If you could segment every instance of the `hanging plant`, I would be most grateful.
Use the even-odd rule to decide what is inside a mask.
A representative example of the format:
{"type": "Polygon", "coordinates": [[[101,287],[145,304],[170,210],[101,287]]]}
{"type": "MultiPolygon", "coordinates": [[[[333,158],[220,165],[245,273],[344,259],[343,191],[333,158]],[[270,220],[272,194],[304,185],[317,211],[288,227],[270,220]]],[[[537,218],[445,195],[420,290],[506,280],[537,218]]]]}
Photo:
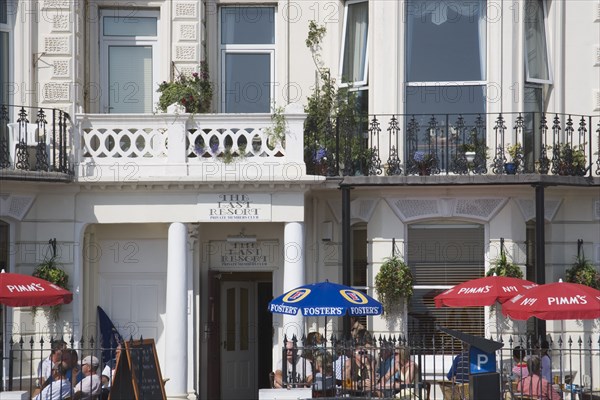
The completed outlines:
{"type": "MultiPolygon", "coordinates": [[[[65,289],[68,289],[68,284],[69,276],[64,270],[60,268],[59,264],[56,260],[56,257],[52,257],[45,260],[37,266],[32,275],[32,276],[43,279],[65,289]]],[[[60,311],[61,305],[57,305],[55,306],[51,306],[49,311],[50,319],[56,320],[60,311]]],[[[37,307],[32,307],[32,312],[35,316],[37,312],[37,307]]]]}
{"type": "Polygon", "coordinates": [[[567,269],[565,278],[567,282],[585,285],[600,290],[600,274],[590,261],[585,258],[583,252],[575,257],[576,261],[572,264],[571,268],[567,269]]]}
{"type": "Polygon", "coordinates": [[[523,278],[523,274],[520,268],[516,265],[509,261],[503,249],[498,258],[492,262],[492,266],[488,272],[487,272],[486,276],[494,276],[492,275],[511,277],[522,279],[523,278]]]}
{"type": "Polygon", "coordinates": [[[396,256],[386,258],[381,266],[379,271],[375,278],[375,289],[381,302],[384,306],[384,310],[391,309],[403,299],[410,299],[413,293],[413,277],[409,266],[400,258],[396,256]]]}

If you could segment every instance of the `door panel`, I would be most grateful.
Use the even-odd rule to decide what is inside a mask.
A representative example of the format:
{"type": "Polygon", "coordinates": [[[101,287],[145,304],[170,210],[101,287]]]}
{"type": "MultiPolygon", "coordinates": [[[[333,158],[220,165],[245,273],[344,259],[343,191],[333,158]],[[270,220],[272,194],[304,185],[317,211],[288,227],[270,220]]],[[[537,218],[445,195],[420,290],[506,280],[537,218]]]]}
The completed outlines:
{"type": "Polygon", "coordinates": [[[163,366],[165,348],[163,336],[164,328],[164,317],[166,306],[166,289],[165,285],[166,279],[166,274],[148,274],[144,275],[127,273],[102,273],[100,280],[100,305],[107,313],[124,339],[132,338],[137,339],[141,337],[155,339],[159,361],[163,366]]]}
{"type": "Polygon", "coordinates": [[[248,399],[250,394],[257,394],[256,377],[256,332],[255,282],[223,282],[221,288],[221,399],[248,399]]]}

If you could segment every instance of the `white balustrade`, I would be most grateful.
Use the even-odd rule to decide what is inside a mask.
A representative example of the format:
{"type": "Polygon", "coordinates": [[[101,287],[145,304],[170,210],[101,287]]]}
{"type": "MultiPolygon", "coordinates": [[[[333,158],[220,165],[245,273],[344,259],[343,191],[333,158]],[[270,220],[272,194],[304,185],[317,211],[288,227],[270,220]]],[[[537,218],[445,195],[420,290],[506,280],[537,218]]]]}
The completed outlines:
{"type": "Polygon", "coordinates": [[[288,107],[286,113],[287,132],[284,143],[280,143],[269,136],[268,129],[272,124],[270,114],[120,114],[85,114],[76,117],[75,129],[80,136],[81,147],[79,157],[78,178],[83,181],[111,181],[150,180],[157,177],[175,176],[179,179],[200,180],[250,180],[255,181],[277,177],[284,179],[298,179],[306,174],[303,158],[303,127],[304,114],[296,108],[288,107]]]}

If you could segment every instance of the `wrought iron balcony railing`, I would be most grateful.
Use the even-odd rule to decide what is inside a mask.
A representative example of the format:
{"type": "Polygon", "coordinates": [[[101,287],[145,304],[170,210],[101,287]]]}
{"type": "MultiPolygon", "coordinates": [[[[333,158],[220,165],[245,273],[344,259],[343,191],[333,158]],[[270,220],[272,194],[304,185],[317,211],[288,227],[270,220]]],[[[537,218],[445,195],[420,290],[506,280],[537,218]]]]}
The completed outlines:
{"type": "Polygon", "coordinates": [[[415,175],[514,174],[547,174],[573,176],[600,176],[600,115],[593,116],[524,112],[520,113],[482,114],[388,115],[357,116],[350,120],[331,119],[323,132],[305,139],[305,159],[308,174],[332,176],[366,175],[373,176],[415,175]]]}
{"type": "Polygon", "coordinates": [[[69,141],[69,135],[70,119],[69,114],[57,109],[34,108],[22,106],[0,105],[0,170],[5,172],[11,170],[26,172],[30,171],[38,173],[43,172],[57,172],[72,175],[72,169],[70,165],[70,154],[72,145],[69,141]]]}

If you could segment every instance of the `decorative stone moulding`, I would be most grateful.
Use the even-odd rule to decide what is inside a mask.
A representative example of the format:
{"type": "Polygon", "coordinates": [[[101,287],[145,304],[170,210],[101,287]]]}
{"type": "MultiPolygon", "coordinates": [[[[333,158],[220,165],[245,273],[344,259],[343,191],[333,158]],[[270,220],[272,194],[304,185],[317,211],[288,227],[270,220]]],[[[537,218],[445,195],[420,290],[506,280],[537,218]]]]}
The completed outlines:
{"type": "MultiPolygon", "coordinates": [[[[351,203],[351,217],[352,223],[361,222],[369,222],[371,218],[379,199],[367,198],[353,200],[351,203]]],[[[341,200],[328,200],[327,203],[337,223],[341,223],[341,217],[342,204],[341,200]]]]}
{"type": "Polygon", "coordinates": [[[600,220],[600,199],[596,200],[594,200],[593,205],[593,213],[594,219],[599,220],[600,220]]]}
{"type": "Polygon", "coordinates": [[[61,60],[54,60],[52,61],[53,71],[53,77],[60,78],[66,78],[71,76],[70,69],[70,61],[68,60],[63,59],[61,60]]]}
{"type": "Polygon", "coordinates": [[[66,55],[70,54],[70,50],[69,37],[63,36],[48,36],[44,38],[44,53],[51,55],[66,55]]]}
{"type": "Polygon", "coordinates": [[[70,0],[44,0],[43,3],[43,8],[46,9],[69,9],[70,5],[70,0]]]}
{"type": "Polygon", "coordinates": [[[197,51],[197,47],[193,45],[175,45],[175,60],[180,61],[192,61],[197,59],[196,57],[197,51]]]}
{"type": "Polygon", "coordinates": [[[179,40],[182,41],[196,41],[197,39],[197,34],[198,30],[197,25],[196,23],[181,23],[179,26],[179,40]]]}
{"type": "Polygon", "coordinates": [[[55,102],[59,102],[63,101],[66,102],[70,101],[70,87],[69,83],[58,83],[53,82],[44,84],[43,89],[43,97],[44,101],[55,102]]]}
{"type": "MultiPolygon", "coordinates": [[[[534,200],[526,199],[515,199],[526,222],[530,220],[535,219],[535,204],[534,200]]],[[[549,222],[553,220],[562,202],[562,199],[545,199],[544,204],[544,219],[549,222]]]]}
{"type": "Polygon", "coordinates": [[[185,2],[175,2],[175,10],[174,14],[175,18],[197,19],[198,15],[198,2],[188,2],[190,1],[185,2]]]}
{"type": "Polygon", "coordinates": [[[24,218],[32,205],[35,198],[34,196],[17,195],[9,194],[2,194],[0,197],[0,217],[10,217],[20,221],[24,218]]]}
{"type": "Polygon", "coordinates": [[[62,32],[69,31],[70,26],[69,21],[69,15],[64,13],[63,13],[52,16],[53,25],[52,23],[52,30],[56,32],[62,32]]]}
{"type": "Polygon", "coordinates": [[[401,221],[408,222],[424,219],[438,218],[461,217],[478,220],[485,222],[490,221],[493,217],[507,202],[509,198],[487,198],[481,199],[459,198],[423,199],[425,198],[391,198],[386,200],[388,204],[401,221]]]}
{"type": "Polygon", "coordinates": [[[594,111],[599,111],[600,109],[600,90],[595,90],[593,95],[594,99],[594,111]]]}

